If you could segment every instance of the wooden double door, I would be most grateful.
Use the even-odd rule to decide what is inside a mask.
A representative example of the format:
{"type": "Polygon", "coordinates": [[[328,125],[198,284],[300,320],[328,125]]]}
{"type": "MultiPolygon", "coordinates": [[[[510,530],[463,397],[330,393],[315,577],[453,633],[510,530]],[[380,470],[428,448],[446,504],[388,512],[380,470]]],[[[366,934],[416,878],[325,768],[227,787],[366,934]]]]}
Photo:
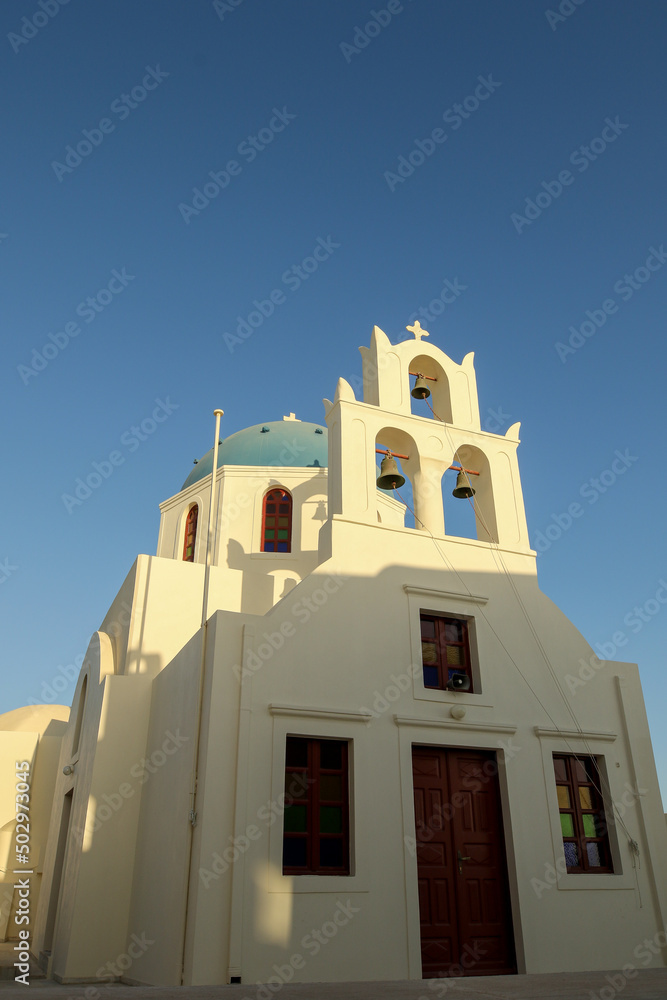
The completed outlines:
{"type": "Polygon", "coordinates": [[[414,746],[413,751],[413,770],[421,934],[422,976],[428,978],[468,975],[491,975],[510,974],[516,971],[496,756],[494,752],[414,746]]]}

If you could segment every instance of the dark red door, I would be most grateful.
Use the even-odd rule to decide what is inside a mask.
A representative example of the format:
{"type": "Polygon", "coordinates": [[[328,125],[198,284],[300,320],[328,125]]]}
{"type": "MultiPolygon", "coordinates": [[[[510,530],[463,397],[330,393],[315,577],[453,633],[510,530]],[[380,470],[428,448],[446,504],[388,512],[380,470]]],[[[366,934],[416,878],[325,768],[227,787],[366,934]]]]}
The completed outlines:
{"type": "Polygon", "coordinates": [[[432,978],[456,975],[490,975],[509,974],[516,971],[509,901],[501,810],[495,753],[486,751],[413,747],[413,766],[423,978],[432,978]]]}

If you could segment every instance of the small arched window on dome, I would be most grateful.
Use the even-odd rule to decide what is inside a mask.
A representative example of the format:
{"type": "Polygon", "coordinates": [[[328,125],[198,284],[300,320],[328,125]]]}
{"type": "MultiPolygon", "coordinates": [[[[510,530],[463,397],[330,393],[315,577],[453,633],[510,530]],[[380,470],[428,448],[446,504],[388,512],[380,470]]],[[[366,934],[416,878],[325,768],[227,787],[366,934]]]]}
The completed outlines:
{"type": "Polygon", "coordinates": [[[194,562],[195,545],[198,515],[198,507],[195,503],[189,510],[186,521],[183,555],[183,560],[186,561],[194,562]]]}
{"type": "Polygon", "coordinates": [[[281,488],[273,488],[264,496],[261,542],[261,552],[279,552],[286,553],[291,552],[292,508],[292,498],[289,492],[281,488]]]}

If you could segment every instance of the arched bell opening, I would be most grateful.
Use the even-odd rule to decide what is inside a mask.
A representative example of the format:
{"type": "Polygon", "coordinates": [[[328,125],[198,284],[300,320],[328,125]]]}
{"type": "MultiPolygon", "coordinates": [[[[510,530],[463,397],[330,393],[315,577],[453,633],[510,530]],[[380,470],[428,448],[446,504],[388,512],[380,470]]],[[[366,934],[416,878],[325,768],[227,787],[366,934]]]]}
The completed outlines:
{"type": "Polygon", "coordinates": [[[424,355],[416,355],[408,366],[410,389],[411,413],[415,415],[428,417],[449,423],[453,422],[450,387],[448,378],[440,364],[431,357],[424,355]]]}
{"type": "MultiPolygon", "coordinates": [[[[452,469],[447,469],[442,478],[442,490],[445,519],[445,533],[450,536],[477,539],[477,524],[474,506],[474,497],[454,496],[453,493],[462,478],[460,473],[452,469]]],[[[460,464],[455,457],[453,464],[460,464]]],[[[476,489],[475,483],[472,481],[472,489],[476,489]]],[[[471,481],[477,477],[470,476],[471,481]]]]}
{"type": "Polygon", "coordinates": [[[477,539],[481,541],[498,542],[497,522],[489,462],[485,454],[475,446],[466,445],[460,447],[455,454],[452,463],[453,468],[446,470],[442,478],[442,487],[446,534],[452,536],[477,539]]]}
{"type": "MultiPolygon", "coordinates": [[[[375,448],[376,464],[379,468],[376,484],[381,493],[406,507],[403,523],[406,527],[415,528],[414,508],[413,479],[415,471],[419,466],[419,461],[416,444],[409,434],[395,428],[384,428],[376,435],[375,448]]],[[[397,520],[393,521],[383,512],[377,511],[383,523],[398,523],[399,511],[396,515],[397,520]]]]}

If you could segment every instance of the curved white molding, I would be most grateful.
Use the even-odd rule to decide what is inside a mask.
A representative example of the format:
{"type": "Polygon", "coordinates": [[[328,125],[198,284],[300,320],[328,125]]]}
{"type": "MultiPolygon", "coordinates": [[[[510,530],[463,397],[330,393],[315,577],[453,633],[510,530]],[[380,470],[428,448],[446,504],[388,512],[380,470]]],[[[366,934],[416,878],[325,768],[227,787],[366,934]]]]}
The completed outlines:
{"type": "Polygon", "coordinates": [[[617,734],[614,733],[543,728],[535,726],[534,731],[539,738],[552,738],[590,740],[594,740],[612,742],[617,739],[617,734]]]}
{"type": "Polygon", "coordinates": [[[485,596],[470,594],[457,593],[417,587],[409,585],[403,585],[404,591],[408,594],[413,594],[421,596],[434,597],[447,600],[457,600],[477,604],[484,604],[488,603],[489,598],[485,596]]]}
{"type": "Polygon", "coordinates": [[[425,728],[438,728],[448,730],[495,733],[510,735],[516,734],[517,726],[512,724],[501,724],[478,722],[471,722],[446,719],[430,719],[410,717],[395,715],[394,719],[397,726],[411,726],[425,728]]]}
{"type": "Polygon", "coordinates": [[[356,711],[350,711],[343,709],[322,709],[314,707],[271,704],[268,707],[271,715],[276,716],[306,717],[311,718],[361,722],[370,722],[374,717],[370,712],[356,711]]]}

